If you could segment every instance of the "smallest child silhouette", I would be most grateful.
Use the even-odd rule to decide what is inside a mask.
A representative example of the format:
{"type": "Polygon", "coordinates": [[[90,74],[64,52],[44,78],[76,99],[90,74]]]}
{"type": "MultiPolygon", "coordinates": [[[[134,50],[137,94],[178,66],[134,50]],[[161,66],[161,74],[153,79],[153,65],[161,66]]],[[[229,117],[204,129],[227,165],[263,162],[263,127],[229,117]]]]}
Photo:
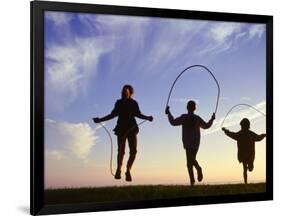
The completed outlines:
{"type": "Polygon", "coordinates": [[[254,132],[250,130],[250,123],[249,119],[245,118],[243,118],[240,123],[241,129],[240,131],[236,132],[232,132],[227,129],[223,127],[222,129],[226,135],[233,139],[237,141],[238,153],[238,159],[239,163],[243,162],[243,171],[244,183],[247,184],[247,171],[253,171],[254,167],[255,151],[255,142],[257,141],[261,141],[266,135],[267,134],[263,134],[259,135],[254,132]]]}

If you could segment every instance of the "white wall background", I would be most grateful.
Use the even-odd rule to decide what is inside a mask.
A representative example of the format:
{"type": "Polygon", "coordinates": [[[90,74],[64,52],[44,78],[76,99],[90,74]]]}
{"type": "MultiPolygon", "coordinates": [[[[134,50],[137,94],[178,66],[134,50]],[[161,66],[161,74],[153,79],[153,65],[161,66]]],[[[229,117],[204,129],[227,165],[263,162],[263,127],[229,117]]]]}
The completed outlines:
{"type": "MultiPolygon", "coordinates": [[[[29,22],[29,0],[6,0],[1,2],[0,23],[0,89],[0,157],[0,215],[27,215],[29,211],[29,139],[29,98],[30,90],[29,73],[30,69],[29,60],[29,33],[30,29],[29,22]]],[[[127,216],[134,214],[136,216],[149,215],[214,215],[218,216],[223,215],[272,215],[276,215],[277,211],[281,209],[281,195],[280,184],[281,178],[279,165],[281,162],[281,158],[279,154],[281,149],[280,143],[281,139],[278,135],[278,131],[281,126],[276,120],[281,120],[280,115],[281,104],[276,96],[281,89],[281,85],[277,85],[281,82],[281,65],[280,61],[281,55],[280,45],[281,39],[281,17],[279,1],[273,0],[257,0],[253,1],[239,0],[226,1],[222,0],[214,0],[210,1],[198,0],[194,1],[174,0],[172,1],[164,0],[80,0],[85,3],[110,4],[115,4],[127,6],[138,6],[162,8],[170,8],[192,10],[245,13],[274,15],[274,86],[275,95],[274,110],[277,110],[274,115],[275,120],[274,123],[275,130],[274,141],[274,173],[275,171],[274,180],[274,201],[242,203],[243,204],[227,204],[169,208],[139,210],[119,211],[117,214],[127,216]]],[[[95,215],[112,216],[118,212],[100,212],[98,213],[84,213],[80,215],[95,215]]],[[[73,0],[70,2],[78,2],[79,0],[73,0]]]]}

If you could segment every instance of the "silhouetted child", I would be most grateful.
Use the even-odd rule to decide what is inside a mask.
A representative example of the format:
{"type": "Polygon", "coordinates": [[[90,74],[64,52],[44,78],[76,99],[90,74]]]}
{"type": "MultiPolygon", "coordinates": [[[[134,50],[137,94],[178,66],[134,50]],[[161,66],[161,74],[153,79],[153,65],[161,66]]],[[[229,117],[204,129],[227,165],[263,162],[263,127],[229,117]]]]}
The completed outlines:
{"type": "Polygon", "coordinates": [[[182,125],[182,139],[184,148],[186,152],[187,165],[190,181],[191,186],[193,186],[195,182],[193,170],[193,165],[197,171],[197,178],[200,183],[203,178],[202,168],[200,166],[196,158],[200,143],[200,128],[206,129],[210,128],[215,118],[215,114],[212,115],[211,119],[207,123],[199,116],[194,114],[196,107],[196,103],[192,100],[187,103],[187,107],[188,113],[184,114],[177,118],[174,118],[171,113],[168,105],[165,111],[168,116],[169,121],[171,125],[176,126],[182,125]]]}
{"type": "Polygon", "coordinates": [[[232,132],[225,128],[222,128],[226,135],[233,139],[237,141],[238,153],[238,155],[237,153],[239,163],[243,163],[243,171],[244,181],[246,185],[247,183],[247,170],[252,171],[253,171],[254,167],[255,151],[255,143],[256,141],[260,141],[267,135],[265,134],[257,135],[257,134],[250,130],[250,122],[247,118],[243,118],[240,123],[241,127],[241,130],[237,132],[232,132]]]}
{"type": "Polygon", "coordinates": [[[153,116],[146,116],[142,114],[139,108],[138,104],[132,97],[134,92],[133,87],[129,85],[124,85],[121,94],[121,99],[117,100],[115,104],[114,108],[110,114],[105,116],[101,118],[93,118],[94,122],[97,123],[104,121],[110,120],[118,116],[117,124],[114,131],[117,136],[118,147],[117,164],[117,169],[115,175],[115,179],[121,179],[121,171],[123,159],[125,152],[126,138],[128,141],[130,152],[129,158],[127,164],[127,170],[125,174],[126,176],[126,181],[132,181],[132,179],[130,171],[132,167],[134,161],[136,157],[137,149],[137,133],[140,131],[136,122],[135,117],[151,121],[153,120],[153,116]]]}

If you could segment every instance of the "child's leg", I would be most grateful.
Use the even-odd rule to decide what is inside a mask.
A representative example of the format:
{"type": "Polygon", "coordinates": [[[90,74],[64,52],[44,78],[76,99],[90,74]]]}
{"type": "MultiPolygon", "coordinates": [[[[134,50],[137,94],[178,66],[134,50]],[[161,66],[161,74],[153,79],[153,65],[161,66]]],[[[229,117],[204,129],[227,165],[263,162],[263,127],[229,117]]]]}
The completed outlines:
{"type": "Polygon", "coordinates": [[[118,140],[118,148],[117,163],[117,170],[120,171],[121,171],[121,169],[122,165],[125,152],[125,150],[126,136],[125,139],[122,135],[118,135],[117,140],[118,138],[117,142],[118,140]]]}
{"type": "Polygon", "coordinates": [[[251,173],[253,171],[254,167],[254,162],[252,161],[251,160],[248,164],[248,169],[251,173]]]}
{"type": "Polygon", "coordinates": [[[194,157],[192,153],[189,149],[186,149],[186,150],[187,166],[190,180],[190,184],[193,185],[195,181],[194,178],[193,167],[194,161],[194,157]]]}
{"type": "Polygon", "coordinates": [[[130,134],[128,137],[129,148],[130,150],[129,155],[130,153],[129,158],[127,164],[127,172],[130,172],[132,166],[136,157],[137,151],[137,135],[135,134],[130,134]]]}
{"type": "MultiPolygon", "coordinates": [[[[194,162],[193,166],[194,164],[194,166],[197,170],[200,169],[201,169],[201,168],[197,160],[195,159],[194,162]]],[[[196,158],[196,154],[195,157],[196,158]]]]}
{"type": "Polygon", "coordinates": [[[127,164],[127,170],[125,174],[126,176],[125,180],[128,181],[132,181],[132,177],[130,171],[136,157],[137,149],[137,135],[135,134],[129,134],[127,138],[128,138],[129,148],[130,149],[129,158],[127,164]]]}
{"type": "Polygon", "coordinates": [[[247,184],[247,163],[245,162],[243,162],[243,173],[244,179],[244,183],[247,184]]]}
{"type": "Polygon", "coordinates": [[[196,168],[197,172],[197,178],[200,183],[203,179],[203,176],[202,169],[199,164],[197,160],[196,161],[196,156],[198,151],[199,150],[195,149],[193,150],[192,150],[193,166],[196,168]]]}

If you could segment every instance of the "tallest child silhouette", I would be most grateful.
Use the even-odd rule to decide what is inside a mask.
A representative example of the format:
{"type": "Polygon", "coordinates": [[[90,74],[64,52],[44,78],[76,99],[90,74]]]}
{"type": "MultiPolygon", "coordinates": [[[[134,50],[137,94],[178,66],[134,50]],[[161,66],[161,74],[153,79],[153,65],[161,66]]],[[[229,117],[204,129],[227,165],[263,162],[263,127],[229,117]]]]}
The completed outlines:
{"type": "Polygon", "coordinates": [[[165,112],[168,116],[168,119],[171,125],[176,126],[182,125],[182,139],[185,151],[186,151],[187,165],[189,175],[190,179],[190,185],[193,186],[195,182],[193,170],[193,167],[195,167],[197,171],[197,178],[200,183],[203,178],[202,168],[200,166],[196,158],[200,143],[200,128],[207,129],[211,127],[215,118],[215,114],[214,112],[210,120],[206,122],[199,116],[194,113],[196,109],[196,103],[191,100],[187,104],[187,109],[188,113],[176,118],[173,117],[170,111],[170,107],[167,105],[165,112]]]}
{"type": "Polygon", "coordinates": [[[125,152],[125,148],[126,140],[128,141],[130,152],[129,158],[127,164],[127,170],[125,174],[126,176],[126,181],[132,181],[131,172],[130,172],[134,161],[136,157],[137,149],[137,136],[139,129],[135,119],[135,117],[146,120],[153,121],[153,117],[149,116],[143,115],[140,110],[137,102],[132,97],[134,90],[131,85],[124,85],[121,94],[121,99],[117,100],[115,104],[114,108],[111,113],[101,118],[97,117],[93,119],[95,123],[101,123],[99,122],[110,120],[118,116],[117,124],[114,131],[117,136],[118,147],[117,164],[117,169],[115,175],[115,179],[121,179],[121,172],[122,164],[125,152]]]}

